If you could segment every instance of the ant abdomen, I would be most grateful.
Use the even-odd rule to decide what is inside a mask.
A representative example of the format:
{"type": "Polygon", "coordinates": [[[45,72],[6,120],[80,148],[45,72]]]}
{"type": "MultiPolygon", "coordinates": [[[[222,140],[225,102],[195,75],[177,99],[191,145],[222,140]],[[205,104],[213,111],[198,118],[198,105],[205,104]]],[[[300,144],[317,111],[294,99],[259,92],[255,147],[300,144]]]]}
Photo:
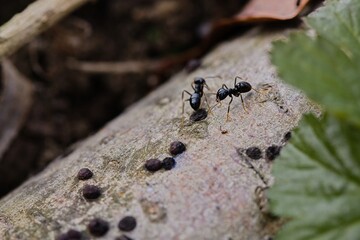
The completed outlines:
{"type": "Polygon", "coordinates": [[[251,87],[250,83],[243,81],[241,82],[240,82],[235,85],[235,89],[239,92],[241,93],[245,93],[251,91],[252,89],[252,85],[251,87]]]}

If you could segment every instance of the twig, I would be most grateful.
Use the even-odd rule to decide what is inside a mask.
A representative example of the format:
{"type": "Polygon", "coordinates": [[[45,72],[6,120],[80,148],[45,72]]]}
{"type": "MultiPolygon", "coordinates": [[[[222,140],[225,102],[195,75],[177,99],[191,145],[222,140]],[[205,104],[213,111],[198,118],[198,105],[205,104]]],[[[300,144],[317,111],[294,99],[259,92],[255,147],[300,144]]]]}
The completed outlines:
{"type": "Polygon", "coordinates": [[[172,67],[180,65],[185,63],[191,59],[196,58],[202,55],[207,49],[207,44],[202,46],[196,47],[178,55],[167,57],[160,59],[154,59],[138,60],[114,62],[90,62],[80,61],[73,59],[69,59],[67,63],[68,68],[79,71],[90,73],[113,74],[139,73],[158,72],[163,72],[172,68],[172,67]]]}
{"type": "Polygon", "coordinates": [[[88,73],[92,73],[115,74],[138,73],[154,72],[158,71],[162,65],[160,61],[152,61],[148,60],[140,61],[135,61],[113,62],[82,62],[72,59],[67,62],[68,68],[88,73]]]}
{"type": "Polygon", "coordinates": [[[62,18],[85,3],[90,0],[38,0],[31,4],[22,12],[16,15],[6,23],[0,27],[0,60],[13,53],[22,46],[27,43],[33,38],[45,30],[52,26],[62,18]]]}

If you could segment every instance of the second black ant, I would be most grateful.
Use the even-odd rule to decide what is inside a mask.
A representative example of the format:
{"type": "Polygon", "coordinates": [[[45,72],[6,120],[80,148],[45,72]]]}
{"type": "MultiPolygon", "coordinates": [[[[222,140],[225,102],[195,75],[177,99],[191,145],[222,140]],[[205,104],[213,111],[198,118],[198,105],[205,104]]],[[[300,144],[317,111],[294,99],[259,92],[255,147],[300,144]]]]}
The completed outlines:
{"type": "MultiPolygon", "coordinates": [[[[185,101],[189,101],[190,103],[191,108],[195,111],[199,110],[199,109],[201,105],[201,100],[202,96],[204,96],[208,106],[209,112],[211,111],[206,95],[204,95],[204,87],[206,87],[209,91],[210,89],[205,80],[205,78],[200,77],[196,77],[192,83],[191,82],[191,86],[195,93],[191,93],[186,90],[183,90],[182,95],[182,124],[184,120],[184,113],[185,101]],[[184,93],[186,93],[191,97],[188,99],[184,100],[184,93]]],[[[206,77],[209,78],[215,78],[219,76],[215,76],[213,77],[206,77]]]]}
{"type": "Polygon", "coordinates": [[[227,114],[227,120],[228,122],[230,118],[229,114],[230,110],[230,106],[233,100],[233,95],[234,97],[238,97],[240,96],[243,108],[246,113],[247,111],[244,104],[244,102],[241,93],[245,93],[250,91],[253,90],[257,92],[258,92],[256,89],[252,88],[251,84],[245,81],[243,81],[237,83],[237,79],[241,79],[242,80],[242,78],[237,76],[234,81],[234,87],[232,88],[228,88],[224,83],[222,86],[217,92],[216,95],[216,100],[219,104],[223,100],[228,97],[232,98],[231,99],[228,105],[227,114]]]}

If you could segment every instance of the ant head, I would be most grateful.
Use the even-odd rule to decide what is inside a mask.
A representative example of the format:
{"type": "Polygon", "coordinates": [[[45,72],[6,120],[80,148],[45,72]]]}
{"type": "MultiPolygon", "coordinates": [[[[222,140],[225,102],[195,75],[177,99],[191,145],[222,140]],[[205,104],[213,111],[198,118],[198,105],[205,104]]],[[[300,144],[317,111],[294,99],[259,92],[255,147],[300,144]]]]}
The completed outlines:
{"type": "Polygon", "coordinates": [[[238,82],[235,86],[235,89],[240,92],[243,93],[248,92],[252,89],[252,85],[251,87],[250,83],[244,81],[240,81],[242,82],[238,82]]]}
{"type": "Polygon", "coordinates": [[[194,80],[194,84],[204,84],[205,83],[205,79],[201,77],[196,77],[194,80]]]}

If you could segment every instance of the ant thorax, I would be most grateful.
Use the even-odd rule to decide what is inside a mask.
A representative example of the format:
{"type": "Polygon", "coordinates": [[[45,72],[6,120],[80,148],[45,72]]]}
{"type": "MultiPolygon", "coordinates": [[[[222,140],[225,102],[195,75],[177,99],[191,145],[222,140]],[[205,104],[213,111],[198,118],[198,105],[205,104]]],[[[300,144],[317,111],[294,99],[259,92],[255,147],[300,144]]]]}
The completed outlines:
{"type": "Polygon", "coordinates": [[[197,93],[193,93],[190,98],[190,105],[194,110],[198,110],[201,104],[201,95],[203,94],[197,93]]]}
{"type": "Polygon", "coordinates": [[[221,101],[225,99],[229,94],[229,90],[224,88],[220,88],[217,93],[216,96],[217,101],[221,101]]]}

